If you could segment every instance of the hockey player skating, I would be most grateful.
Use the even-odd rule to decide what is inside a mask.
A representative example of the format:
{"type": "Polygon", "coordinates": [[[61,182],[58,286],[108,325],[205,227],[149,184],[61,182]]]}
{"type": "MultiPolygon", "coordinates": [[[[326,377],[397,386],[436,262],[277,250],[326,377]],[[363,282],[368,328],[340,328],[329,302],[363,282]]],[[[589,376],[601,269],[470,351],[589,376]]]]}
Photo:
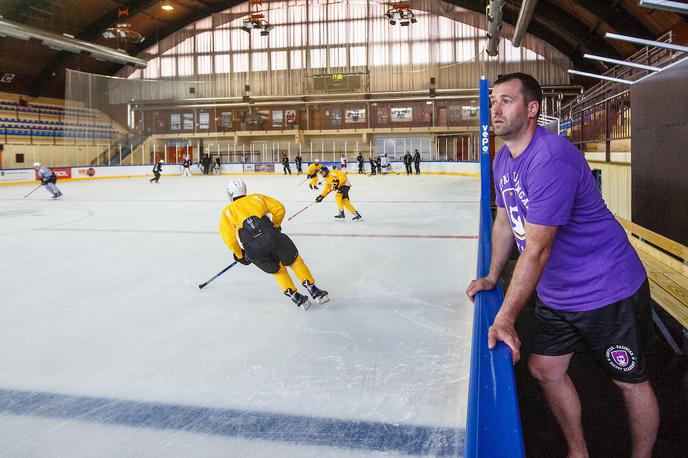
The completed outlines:
{"type": "Polygon", "coordinates": [[[382,175],[381,158],[381,157],[382,156],[378,155],[375,160],[377,172],[377,174],[382,175]]]}
{"type": "Polygon", "coordinates": [[[182,164],[182,176],[191,176],[190,168],[191,166],[191,162],[188,156],[184,156],[184,158],[182,164]]]}
{"type": "Polygon", "coordinates": [[[320,164],[319,159],[315,159],[315,161],[308,166],[306,172],[307,177],[311,179],[309,186],[310,189],[318,189],[317,185],[318,183],[318,179],[317,175],[320,170],[322,166],[320,164]]]}
{"type": "Polygon", "coordinates": [[[42,186],[45,186],[48,191],[54,200],[63,195],[56,185],[57,177],[53,171],[46,167],[42,167],[39,162],[34,162],[33,167],[37,172],[42,186]]]}
{"type": "Polygon", "coordinates": [[[364,159],[362,155],[362,154],[359,153],[356,159],[358,163],[358,174],[363,174],[364,172],[364,159]]]}
{"type": "Polygon", "coordinates": [[[289,175],[291,175],[291,171],[290,164],[289,160],[287,156],[283,156],[281,162],[283,166],[283,169],[284,175],[287,175],[287,171],[289,175]]]}
{"type": "Polygon", "coordinates": [[[303,173],[302,166],[302,158],[300,154],[298,154],[295,158],[296,170],[297,168],[297,174],[299,175],[303,173]]]}
{"type": "Polygon", "coordinates": [[[340,170],[346,170],[347,168],[347,160],[344,154],[343,153],[340,157],[340,170]]]}
{"type": "Polygon", "coordinates": [[[232,201],[222,212],[219,228],[223,240],[232,252],[235,260],[245,265],[254,264],[263,271],[273,275],[282,291],[298,306],[304,310],[309,309],[310,303],[308,297],[298,292],[285,266],[290,267],[294,272],[313,299],[321,303],[328,302],[328,293],[315,285],[315,280],[291,239],[281,232],[281,224],[285,215],[285,207],[278,201],[265,195],[257,194],[246,195],[246,184],[241,180],[233,180],[225,190],[232,201]],[[272,215],[272,220],[266,215],[272,215]]]}
{"type": "Polygon", "coordinates": [[[320,170],[321,175],[323,176],[324,186],[322,193],[316,197],[315,201],[319,203],[328,195],[331,190],[337,191],[336,196],[336,201],[339,212],[334,218],[345,219],[344,207],[353,214],[352,220],[357,221],[363,218],[350,202],[349,196],[349,192],[351,185],[346,174],[339,170],[334,170],[330,171],[325,165],[320,170]]]}
{"type": "Polygon", "coordinates": [[[371,168],[371,175],[376,175],[376,163],[377,165],[375,158],[371,154],[369,161],[371,168]]]}
{"type": "Polygon", "coordinates": [[[214,175],[221,175],[221,169],[222,163],[221,156],[217,155],[214,160],[213,176],[214,175]]]}
{"type": "Polygon", "coordinates": [[[164,160],[161,159],[158,163],[154,165],[152,170],[154,174],[154,178],[153,178],[149,180],[152,184],[152,182],[158,183],[161,175],[162,169],[162,164],[164,164],[164,160]]]}
{"type": "Polygon", "coordinates": [[[420,174],[420,168],[421,156],[417,148],[416,150],[415,148],[414,153],[413,160],[415,168],[415,172],[416,174],[420,174]]]}

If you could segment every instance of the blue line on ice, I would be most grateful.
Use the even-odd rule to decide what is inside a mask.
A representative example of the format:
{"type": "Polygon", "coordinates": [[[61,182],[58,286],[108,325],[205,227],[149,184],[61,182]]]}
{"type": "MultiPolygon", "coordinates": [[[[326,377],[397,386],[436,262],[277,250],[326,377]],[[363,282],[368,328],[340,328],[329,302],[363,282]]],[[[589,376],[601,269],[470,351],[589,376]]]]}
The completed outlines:
{"type": "Polygon", "coordinates": [[[389,423],[303,416],[283,414],[156,403],[15,390],[0,389],[0,413],[76,420],[141,428],[162,429],[261,440],[279,441],[299,444],[394,452],[412,455],[463,456],[464,430],[455,428],[405,425],[389,423]]]}

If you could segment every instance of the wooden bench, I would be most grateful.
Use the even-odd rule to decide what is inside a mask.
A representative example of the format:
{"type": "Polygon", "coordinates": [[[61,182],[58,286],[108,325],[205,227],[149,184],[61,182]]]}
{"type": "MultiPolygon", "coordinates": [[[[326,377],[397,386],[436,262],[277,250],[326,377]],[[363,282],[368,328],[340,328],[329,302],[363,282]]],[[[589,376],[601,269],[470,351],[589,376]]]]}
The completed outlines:
{"type": "Polygon", "coordinates": [[[647,271],[650,285],[652,299],[668,313],[681,327],[683,352],[679,347],[662,321],[653,310],[653,318],[664,337],[675,352],[681,354],[688,353],[688,247],[622,218],[617,215],[617,219],[628,233],[629,239],[639,255],[647,271]]]}

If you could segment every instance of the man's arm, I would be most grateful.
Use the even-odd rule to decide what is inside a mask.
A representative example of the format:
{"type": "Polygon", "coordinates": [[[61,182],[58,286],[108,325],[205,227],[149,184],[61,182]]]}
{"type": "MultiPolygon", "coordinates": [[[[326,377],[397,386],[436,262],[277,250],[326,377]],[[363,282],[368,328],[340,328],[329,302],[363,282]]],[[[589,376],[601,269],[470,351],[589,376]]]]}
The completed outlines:
{"type": "Polygon", "coordinates": [[[497,341],[502,341],[511,348],[514,363],[520,359],[520,340],[515,330],[514,324],[518,315],[524,307],[526,302],[535,289],[551,251],[558,227],[532,224],[526,222],[525,227],[527,241],[526,247],[519,257],[508,289],[503,302],[493,324],[488,331],[488,348],[494,348],[497,341]]]}
{"type": "Polygon", "coordinates": [[[472,302],[476,293],[482,290],[489,290],[493,289],[499,279],[503,269],[510,256],[514,243],[512,229],[506,213],[506,209],[502,207],[498,207],[496,216],[492,232],[492,254],[489,272],[487,277],[480,278],[472,281],[467,288],[466,293],[472,302]]]}

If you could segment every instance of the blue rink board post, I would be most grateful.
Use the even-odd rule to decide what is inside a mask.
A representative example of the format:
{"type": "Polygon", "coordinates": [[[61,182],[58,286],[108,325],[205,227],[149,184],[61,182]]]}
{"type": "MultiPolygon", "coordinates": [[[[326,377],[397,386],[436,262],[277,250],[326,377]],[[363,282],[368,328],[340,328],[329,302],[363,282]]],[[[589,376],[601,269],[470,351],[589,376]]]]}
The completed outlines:
{"type": "MultiPolygon", "coordinates": [[[[516,458],[525,456],[513,367],[509,348],[501,341],[493,351],[487,348],[487,332],[494,319],[503,299],[501,282],[492,290],[477,293],[475,298],[467,420],[466,429],[465,458],[484,458],[503,457],[516,458]]],[[[489,94],[489,81],[481,76],[480,89],[481,189],[479,246],[477,268],[477,278],[483,277],[488,274],[491,256],[491,238],[492,218],[490,206],[491,181],[490,177],[489,94]]]]}

